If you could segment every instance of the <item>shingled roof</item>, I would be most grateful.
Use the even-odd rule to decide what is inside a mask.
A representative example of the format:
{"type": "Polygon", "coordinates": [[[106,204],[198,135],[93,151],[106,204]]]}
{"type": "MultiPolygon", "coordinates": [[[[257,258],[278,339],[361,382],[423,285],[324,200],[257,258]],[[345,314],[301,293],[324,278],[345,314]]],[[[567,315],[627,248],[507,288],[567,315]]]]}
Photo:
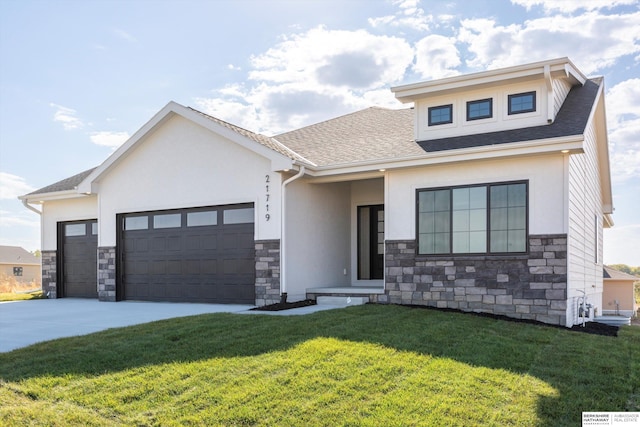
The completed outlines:
{"type": "Polygon", "coordinates": [[[73,190],[96,168],[92,168],[75,175],[39,189],[30,193],[26,196],[32,195],[73,190]]]}
{"type": "Polygon", "coordinates": [[[415,143],[413,129],[414,114],[413,109],[404,109],[396,110],[377,107],[371,107],[366,109],[275,136],[274,138],[319,166],[325,166],[367,161],[392,159],[413,156],[424,155],[424,151],[415,143]]]}
{"type": "Polygon", "coordinates": [[[607,266],[603,266],[603,278],[607,279],[620,280],[636,281],[640,281],[640,278],[629,274],[624,272],[619,271],[607,266]]]}
{"type": "Polygon", "coordinates": [[[586,80],[583,86],[575,86],[571,89],[552,124],[494,132],[421,141],[417,142],[427,152],[435,152],[449,150],[527,141],[576,135],[583,134],[599,88],[602,82],[602,78],[586,80]]]}
{"type": "Polygon", "coordinates": [[[245,137],[269,148],[291,159],[302,161],[307,161],[288,148],[272,138],[264,135],[255,133],[217,118],[190,107],[187,108],[212,121],[237,133],[245,137]]]}
{"type": "Polygon", "coordinates": [[[21,247],[15,246],[0,246],[0,264],[12,264],[16,265],[27,264],[33,265],[36,264],[40,264],[40,259],[35,256],[21,247]]]}

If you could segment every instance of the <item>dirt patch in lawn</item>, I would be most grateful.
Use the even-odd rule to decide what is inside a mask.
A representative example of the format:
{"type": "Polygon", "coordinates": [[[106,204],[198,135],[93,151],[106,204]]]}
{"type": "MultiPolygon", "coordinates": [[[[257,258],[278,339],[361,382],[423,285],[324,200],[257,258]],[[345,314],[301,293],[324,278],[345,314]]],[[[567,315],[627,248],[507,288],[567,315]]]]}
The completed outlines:
{"type": "Polygon", "coordinates": [[[254,308],[250,310],[257,311],[279,311],[309,306],[316,305],[316,301],[308,299],[300,301],[292,302],[282,302],[254,308]]]}

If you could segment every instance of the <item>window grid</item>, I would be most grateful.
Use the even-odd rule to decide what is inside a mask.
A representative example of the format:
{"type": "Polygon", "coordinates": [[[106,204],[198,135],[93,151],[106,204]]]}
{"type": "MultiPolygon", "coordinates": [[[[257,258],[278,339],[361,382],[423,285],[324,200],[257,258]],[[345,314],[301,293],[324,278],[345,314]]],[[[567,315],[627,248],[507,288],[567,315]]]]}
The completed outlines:
{"type": "Polygon", "coordinates": [[[428,108],[428,125],[431,126],[452,123],[452,110],[453,104],[448,104],[450,105],[445,105],[428,108]]]}
{"type": "Polygon", "coordinates": [[[527,249],[526,241],[528,218],[528,186],[526,182],[516,182],[436,189],[417,190],[417,229],[418,253],[423,255],[524,253],[527,249]]]}
{"type": "Polygon", "coordinates": [[[518,114],[536,111],[536,92],[527,92],[525,93],[513,94],[508,96],[508,115],[518,114]]]}
{"type": "Polygon", "coordinates": [[[467,121],[483,119],[492,117],[492,97],[487,99],[477,100],[467,102],[467,121]]]}

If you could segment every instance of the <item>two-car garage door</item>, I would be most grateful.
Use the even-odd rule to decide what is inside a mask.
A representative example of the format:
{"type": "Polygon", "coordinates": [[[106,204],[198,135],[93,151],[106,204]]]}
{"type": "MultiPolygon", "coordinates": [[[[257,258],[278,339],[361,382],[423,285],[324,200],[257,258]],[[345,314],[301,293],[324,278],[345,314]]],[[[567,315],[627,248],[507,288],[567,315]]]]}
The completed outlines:
{"type": "Polygon", "coordinates": [[[121,225],[120,246],[120,298],[134,300],[231,303],[254,303],[255,297],[254,283],[255,275],[254,209],[252,204],[210,207],[125,214],[118,217],[121,225]]]}

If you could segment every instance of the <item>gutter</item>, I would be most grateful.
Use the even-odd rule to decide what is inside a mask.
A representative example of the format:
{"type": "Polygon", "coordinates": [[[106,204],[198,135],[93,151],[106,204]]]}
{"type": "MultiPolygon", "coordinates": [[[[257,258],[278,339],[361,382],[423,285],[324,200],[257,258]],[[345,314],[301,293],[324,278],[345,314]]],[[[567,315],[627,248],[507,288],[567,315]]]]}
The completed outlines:
{"type": "Polygon", "coordinates": [[[284,181],[282,184],[281,207],[281,231],[280,254],[280,289],[281,303],[285,303],[287,298],[286,275],[286,253],[285,249],[286,237],[286,223],[285,219],[286,213],[286,186],[292,182],[302,177],[305,173],[306,168],[302,164],[297,174],[284,181]]]}
{"type": "Polygon", "coordinates": [[[36,208],[28,204],[28,200],[26,199],[20,199],[23,205],[28,209],[34,212],[40,216],[42,215],[42,211],[37,210],[36,208]]]}

